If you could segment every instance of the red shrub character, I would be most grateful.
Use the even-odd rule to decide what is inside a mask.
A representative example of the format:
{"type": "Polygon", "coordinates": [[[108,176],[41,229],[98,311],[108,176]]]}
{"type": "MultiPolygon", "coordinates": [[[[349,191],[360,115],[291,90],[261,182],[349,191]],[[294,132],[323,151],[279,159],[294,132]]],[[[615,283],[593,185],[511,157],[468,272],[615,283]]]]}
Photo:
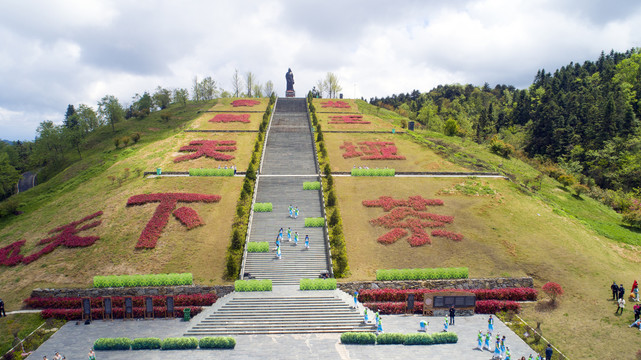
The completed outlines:
{"type": "Polygon", "coordinates": [[[324,108],[350,108],[350,106],[347,102],[341,101],[330,101],[332,100],[328,101],[323,103],[321,103],[321,107],[324,108]]]}
{"type": "Polygon", "coordinates": [[[196,140],[190,142],[188,146],[181,147],[179,151],[184,152],[192,152],[191,154],[180,156],[172,160],[176,163],[183,161],[199,158],[204,156],[221,161],[227,161],[235,158],[233,155],[224,154],[223,152],[231,152],[236,150],[236,141],[230,140],[196,140]]]}
{"type": "Polygon", "coordinates": [[[248,100],[244,99],[242,100],[236,100],[232,102],[233,107],[239,107],[243,106],[252,107],[260,104],[260,101],[254,100],[248,100]]]}
{"type": "Polygon", "coordinates": [[[210,122],[219,123],[221,122],[223,123],[236,122],[249,123],[250,114],[218,114],[208,121],[210,122]]]}
{"type": "Polygon", "coordinates": [[[361,115],[342,115],[340,116],[330,116],[330,121],[329,119],[328,124],[371,124],[371,122],[367,121],[363,121],[363,116],[361,115]]]}
{"type": "Polygon", "coordinates": [[[191,229],[195,227],[200,226],[204,224],[199,216],[196,211],[191,208],[187,207],[181,207],[173,211],[173,215],[184,225],[189,229],[191,229]]]}
{"type": "Polygon", "coordinates": [[[1,249],[0,250],[0,265],[11,266],[17,265],[19,263],[23,260],[23,256],[20,253],[21,248],[26,242],[26,240],[22,240],[13,243],[1,249]]]}
{"type": "MultiPolygon", "coordinates": [[[[128,199],[127,206],[140,205],[152,202],[159,202],[159,203],[153,215],[140,235],[136,248],[154,248],[156,243],[168,221],[170,215],[178,202],[199,202],[212,203],[217,202],[222,198],[218,195],[211,195],[187,193],[158,193],[154,194],[144,194],[132,196],[128,199]]],[[[198,215],[194,210],[189,221],[194,221],[193,214],[198,215]]],[[[187,210],[182,210],[179,214],[186,216],[187,210]]],[[[183,219],[176,215],[182,223],[183,219]]],[[[189,224],[183,223],[190,229],[189,224]]],[[[195,224],[195,222],[190,222],[190,224],[195,224]]]]}

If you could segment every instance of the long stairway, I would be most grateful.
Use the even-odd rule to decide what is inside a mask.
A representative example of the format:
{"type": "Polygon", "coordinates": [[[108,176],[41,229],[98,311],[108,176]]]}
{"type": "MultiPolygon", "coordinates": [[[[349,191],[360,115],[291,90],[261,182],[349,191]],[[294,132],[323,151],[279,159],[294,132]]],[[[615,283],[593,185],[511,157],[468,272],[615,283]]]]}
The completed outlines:
{"type": "Polygon", "coordinates": [[[281,259],[277,258],[274,250],[267,253],[247,253],[244,262],[244,272],[258,279],[272,279],[273,292],[233,293],[220,300],[196,318],[197,323],[185,335],[192,336],[246,334],[312,333],[358,331],[374,331],[371,325],[363,325],[362,308],[352,310],[350,296],[340,290],[326,291],[298,291],[299,280],[305,278],[316,278],[331,266],[322,228],[304,228],[304,217],[322,217],[322,196],[319,190],[303,190],[303,181],[320,181],[319,171],[315,159],[315,149],[305,99],[278,98],[268,132],[264,156],[258,178],[256,202],[272,202],[273,212],[254,213],[250,230],[249,242],[268,241],[273,250],[279,229],[283,227],[284,237],[281,247],[281,259]],[[287,241],[287,228],[299,234],[299,245],[287,241]],[[297,219],[289,217],[288,208],[291,204],[301,209],[297,219]],[[304,242],[306,234],[310,239],[310,249],[305,249],[304,242]]]}

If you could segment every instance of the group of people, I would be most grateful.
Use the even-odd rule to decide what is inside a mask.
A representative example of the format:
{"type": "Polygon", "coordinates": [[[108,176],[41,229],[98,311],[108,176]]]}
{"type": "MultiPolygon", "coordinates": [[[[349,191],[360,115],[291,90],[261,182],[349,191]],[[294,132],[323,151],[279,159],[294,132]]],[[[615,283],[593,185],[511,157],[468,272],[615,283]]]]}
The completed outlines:
{"type": "MultiPolygon", "coordinates": [[[[62,360],[66,359],[66,357],[58,352],[56,352],[52,359],[53,360],[62,360]]],[[[95,360],[95,355],[93,349],[91,349],[89,353],[89,359],[91,360],[95,360]]],[[[45,356],[44,355],[43,360],[49,360],[47,356],[45,356]]]]}
{"type": "MultiPolygon", "coordinates": [[[[493,351],[490,344],[494,330],[494,319],[492,315],[489,315],[488,322],[488,328],[484,335],[483,330],[479,330],[477,338],[477,349],[482,351],[487,350],[493,353],[492,359],[508,360],[512,359],[510,350],[506,343],[506,336],[502,336],[497,332],[493,351]]],[[[550,360],[554,351],[549,343],[545,351],[545,359],[550,360]]],[[[537,354],[535,359],[532,354],[530,354],[528,360],[542,360],[543,358],[537,354]]],[[[525,356],[522,356],[520,360],[525,360],[525,356]]]]}
{"type": "Polygon", "coordinates": [[[236,175],[237,171],[237,169],[235,165],[233,163],[229,168],[226,164],[224,167],[224,168],[220,166],[219,164],[218,169],[232,169],[234,170],[234,175],[236,175]]]}
{"type": "MultiPolygon", "coordinates": [[[[625,297],[625,289],[623,284],[617,285],[614,280],[611,286],[612,296],[612,300],[617,302],[617,306],[615,314],[622,314],[625,307],[626,302],[625,297]]],[[[633,309],[634,309],[635,320],[629,327],[637,327],[641,332],[641,322],[639,319],[641,312],[641,304],[636,304],[633,309]]],[[[630,301],[639,302],[639,288],[637,280],[634,280],[631,291],[629,297],[630,301]]]]}
{"type": "Polygon", "coordinates": [[[289,217],[292,218],[296,219],[298,217],[299,213],[299,209],[297,206],[293,206],[290,204],[288,208],[289,213],[289,217]]]}
{"type": "MultiPolygon", "coordinates": [[[[276,247],[275,249],[278,259],[282,259],[281,248],[281,244],[283,240],[284,234],[283,228],[280,229],[275,242],[276,247]]],[[[291,228],[288,227],[286,232],[287,234],[288,242],[292,242],[292,237],[294,242],[293,246],[297,246],[299,241],[299,235],[297,231],[292,232],[291,228]]],[[[310,249],[310,244],[309,235],[306,235],[304,241],[305,249],[310,249]]]]}

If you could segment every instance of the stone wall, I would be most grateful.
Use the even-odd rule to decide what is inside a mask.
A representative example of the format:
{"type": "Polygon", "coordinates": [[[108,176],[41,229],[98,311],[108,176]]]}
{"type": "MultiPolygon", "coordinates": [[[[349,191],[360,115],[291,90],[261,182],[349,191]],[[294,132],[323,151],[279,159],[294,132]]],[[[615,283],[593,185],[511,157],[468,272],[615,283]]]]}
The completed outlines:
{"type": "Polygon", "coordinates": [[[394,281],[369,281],[347,282],[339,282],[337,285],[339,289],[351,294],[355,291],[363,289],[393,288],[394,289],[418,289],[422,288],[433,289],[458,289],[462,290],[473,289],[486,289],[505,288],[524,287],[533,288],[533,279],[530,277],[520,277],[518,278],[491,278],[469,279],[420,280],[394,281]]]}
{"type": "Polygon", "coordinates": [[[233,291],[234,285],[212,286],[202,286],[192,285],[190,286],[174,286],[152,287],[133,287],[111,288],[75,288],[53,289],[36,289],[32,291],[31,297],[93,297],[116,296],[144,296],[167,295],[186,295],[206,293],[215,293],[219,298],[233,291]]]}

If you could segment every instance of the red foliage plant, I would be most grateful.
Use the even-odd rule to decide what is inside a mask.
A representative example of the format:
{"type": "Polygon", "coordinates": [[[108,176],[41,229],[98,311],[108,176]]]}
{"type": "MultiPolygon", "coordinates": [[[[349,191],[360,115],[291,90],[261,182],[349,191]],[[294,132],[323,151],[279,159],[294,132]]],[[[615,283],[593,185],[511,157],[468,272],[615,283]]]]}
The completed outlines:
{"type": "MultiPolygon", "coordinates": [[[[512,301],[486,300],[481,300],[476,302],[475,313],[480,314],[495,314],[498,312],[511,310],[518,314],[521,308],[519,303],[512,301]]],[[[366,302],[362,304],[371,310],[383,315],[394,314],[404,314],[407,305],[405,301],[400,301],[398,302],[366,302]]],[[[423,312],[423,303],[415,301],[413,312],[419,314],[423,312]]]]}
{"type": "Polygon", "coordinates": [[[232,102],[232,106],[235,107],[239,107],[243,106],[252,107],[260,104],[260,101],[248,99],[242,99],[240,100],[235,100],[232,102]]]}
{"type": "MultiPolygon", "coordinates": [[[[365,289],[359,290],[358,300],[364,303],[371,302],[403,302],[408,294],[415,294],[415,301],[420,302],[424,302],[424,295],[429,293],[448,292],[456,289],[398,289],[384,288],[382,289],[365,289]]],[[[473,289],[465,290],[475,294],[478,302],[479,300],[537,301],[537,290],[532,288],[499,288],[497,289],[473,289]]]]}
{"type": "Polygon", "coordinates": [[[220,122],[224,123],[235,122],[249,123],[250,122],[249,117],[250,119],[250,114],[218,114],[208,121],[210,122],[218,123],[220,122]]]}
{"type": "Polygon", "coordinates": [[[235,158],[233,155],[224,154],[223,152],[232,152],[236,150],[236,141],[232,140],[197,140],[189,142],[189,146],[182,146],[179,151],[184,152],[192,152],[191,154],[180,156],[174,159],[174,163],[195,159],[204,156],[221,161],[227,161],[235,158]]]}
{"type": "Polygon", "coordinates": [[[347,151],[341,156],[348,158],[360,156],[361,160],[406,160],[405,156],[397,155],[397,149],[393,142],[388,142],[380,141],[376,142],[372,141],[366,141],[357,143],[359,146],[357,151],[357,146],[348,141],[344,141],[343,145],[340,146],[341,149],[345,149],[347,151]]]}
{"type": "Polygon", "coordinates": [[[542,286],[542,291],[547,294],[550,298],[552,303],[555,303],[556,299],[560,296],[564,294],[564,290],[562,288],[558,283],[552,282],[548,282],[542,286]]]}
{"type": "MultiPolygon", "coordinates": [[[[63,319],[68,321],[75,320],[80,320],[82,316],[82,309],[46,309],[41,312],[43,318],[48,318],[63,319]]],[[[183,316],[184,310],[186,308],[190,308],[190,312],[193,317],[202,311],[202,307],[198,306],[190,306],[182,307],[176,306],[174,309],[174,317],[179,317],[183,316]]],[[[162,306],[153,306],[154,316],[160,318],[165,316],[166,311],[166,307],[162,306]]],[[[134,307],[132,310],[134,318],[144,318],[145,307],[134,307]]],[[[113,318],[120,319],[124,318],[124,308],[117,308],[113,307],[113,318]]],[[[102,317],[103,310],[94,308],[91,312],[93,319],[98,319],[102,317]]]]}
{"type": "Polygon", "coordinates": [[[363,121],[363,116],[361,115],[343,115],[341,116],[330,116],[330,121],[327,123],[332,124],[371,124],[371,122],[367,121],[363,121]]]}
{"type": "MultiPolygon", "coordinates": [[[[81,297],[31,297],[23,300],[26,307],[34,309],[82,309],[81,297]]],[[[212,293],[206,293],[204,294],[178,295],[174,296],[174,306],[209,306],[217,301],[217,296],[212,293]]],[[[166,296],[152,296],[153,306],[166,306],[166,296]]],[[[144,300],[147,296],[136,296],[132,298],[134,307],[144,307],[144,300]]],[[[102,297],[91,297],[90,302],[92,308],[102,308],[102,297]]],[[[112,306],[116,308],[124,306],[124,297],[112,297],[112,306]]]]}
{"type": "MultiPolygon", "coordinates": [[[[394,199],[388,196],[382,196],[375,200],[365,200],[361,203],[367,207],[380,207],[389,213],[369,221],[373,226],[379,226],[393,230],[378,238],[378,242],[385,244],[390,244],[395,242],[407,234],[404,229],[410,229],[412,235],[407,239],[412,247],[421,246],[425,244],[431,244],[431,239],[424,229],[427,228],[439,228],[453,222],[454,218],[451,216],[435,214],[426,212],[428,206],[443,206],[443,201],[439,199],[425,199],[421,196],[412,196],[407,199],[394,199]]],[[[463,236],[449,231],[442,230],[440,231],[433,231],[431,235],[446,237],[456,241],[462,240],[463,236]]]]}
{"type": "Polygon", "coordinates": [[[330,101],[332,100],[328,101],[323,103],[321,103],[321,107],[324,108],[350,108],[350,106],[347,102],[341,101],[330,101]]]}
{"type": "MultiPolygon", "coordinates": [[[[153,202],[159,203],[153,215],[140,235],[136,248],[154,248],[156,243],[168,221],[171,213],[176,206],[178,202],[195,202],[214,203],[220,201],[221,195],[212,195],[188,193],[156,193],[154,194],[143,194],[130,197],[127,202],[127,206],[141,205],[153,202]]],[[[203,224],[195,211],[180,210],[175,216],[189,229],[203,224]]]]}
{"type": "Polygon", "coordinates": [[[35,253],[23,257],[20,253],[21,248],[25,244],[25,240],[18,241],[0,249],[0,265],[13,266],[21,263],[28,264],[51,252],[61,245],[69,248],[80,247],[85,247],[93,245],[99,238],[98,236],[91,236],[83,237],[76,235],[79,232],[99,226],[103,220],[94,221],[79,227],[77,227],[83,223],[100,216],[104,213],[100,211],[87,216],[80,220],[72,222],[68,224],[57,227],[49,231],[48,234],[58,233],[58,234],[38,241],[38,245],[47,245],[35,253]]]}

